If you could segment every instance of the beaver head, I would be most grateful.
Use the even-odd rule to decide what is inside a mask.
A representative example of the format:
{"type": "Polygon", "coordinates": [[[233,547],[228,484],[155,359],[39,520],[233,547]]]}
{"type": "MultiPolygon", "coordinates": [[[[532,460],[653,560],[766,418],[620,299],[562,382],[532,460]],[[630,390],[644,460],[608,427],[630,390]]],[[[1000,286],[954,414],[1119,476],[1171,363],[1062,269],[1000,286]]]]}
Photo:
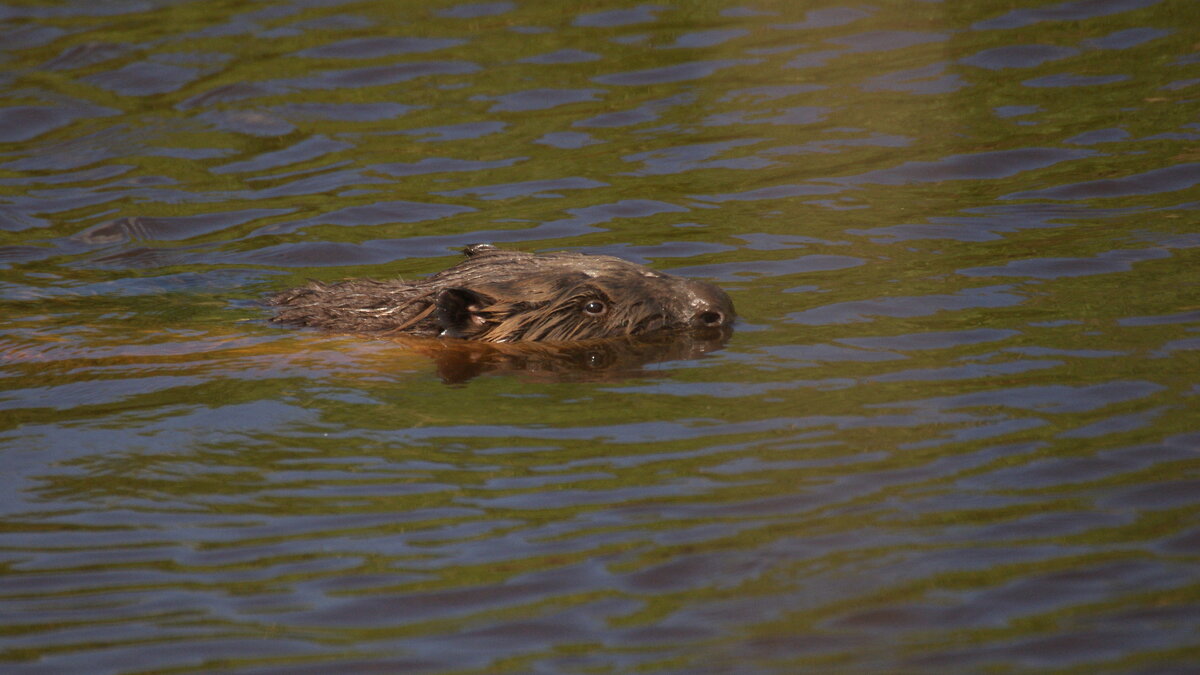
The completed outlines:
{"type": "Polygon", "coordinates": [[[420,336],[460,338],[490,342],[544,341],[571,341],[641,335],[662,329],[727,328],[735,318],[732,302],[724,292],[711,284],[666,274],[613,257],[565,252],[534,254],[503,250],[484,244],[466,248],[467,260],[418,282],[349,281],[333,285],[315,284],[276,295],[270,302],[281,307],[274,321],[345,331],[386,331],[420,336]]]}
{"type": "Polygon", "coordinates": [[[645,334],[662,328],[720,328],[734,319],[733,305],[725,293],[711,284],[665,274],[610,256],[558,253],[535,255],[500,250],[489,246],[468,247],[468,260],[430,280],[470,275],[475,278],[441,289],[436,297],[438,323],[442,328],[441,335],[493,342],[537,341],[571,341],[645,334]]]}

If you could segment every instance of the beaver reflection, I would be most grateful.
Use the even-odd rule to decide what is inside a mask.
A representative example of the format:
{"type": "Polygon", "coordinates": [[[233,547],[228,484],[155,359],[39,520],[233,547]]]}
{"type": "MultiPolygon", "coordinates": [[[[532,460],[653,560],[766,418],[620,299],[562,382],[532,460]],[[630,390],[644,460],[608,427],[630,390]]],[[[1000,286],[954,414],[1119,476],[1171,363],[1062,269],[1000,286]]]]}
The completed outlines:
{"type": "Polygon", "coordinates": [[[648,337],[606,339],[564,343],[527,342],[513,343],[483,343],[471,341],[427,341],[419,345],[414,340],[404,344],[411,349],[423,353],[434,361],[442,380],[448,384],[460,384],[483,374],[514,375],[537,381],[613,381],[654,374],[643,368],[648,365],[665,361],[697,358],[708,352],[721,348],[731,336],[731,329],[724,327],[676,334],[660,332],[648,337]]]}
{"type": "Polygon", "coordinates": [[[699,329],[726,330],[736,318],[732,302],[722,290],[710,284],[663,273],[613,257],[564,252],[536,254],[502,250],[486,243],[465,248],[466,260],[418,282],[354,280],[333,284],[314,283],[274,295],[269,302],[279,308],[272,321],[342,332],[364,332],[461,339],[494,343],[529,342],[563,342],[637,336],[665,330],[699,329]]]}

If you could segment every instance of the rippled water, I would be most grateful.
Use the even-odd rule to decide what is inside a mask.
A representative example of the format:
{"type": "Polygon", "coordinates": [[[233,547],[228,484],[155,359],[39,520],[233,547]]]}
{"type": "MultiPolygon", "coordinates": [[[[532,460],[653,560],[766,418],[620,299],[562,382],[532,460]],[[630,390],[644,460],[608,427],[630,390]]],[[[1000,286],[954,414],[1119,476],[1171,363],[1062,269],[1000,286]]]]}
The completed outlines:
{"type": "Polygon", "coordinates": [[[0,666],[16,673],[266,672],[653,673],[840,672],[1188,672],[1200,658],[1200,217],[1200,68],[1194,0],[1078,0],[1066,2],[630,3],[108,0],[0,4],[0,666]],[[612,254],[724,286],[742,317],[725,349],[672,352],[649,364],[574,378],[574,366],[447,373],[446,363],[402,344],[270,326],[261,297],[309,278],[420,276],[444,268],[471,242],[612,254]]]}

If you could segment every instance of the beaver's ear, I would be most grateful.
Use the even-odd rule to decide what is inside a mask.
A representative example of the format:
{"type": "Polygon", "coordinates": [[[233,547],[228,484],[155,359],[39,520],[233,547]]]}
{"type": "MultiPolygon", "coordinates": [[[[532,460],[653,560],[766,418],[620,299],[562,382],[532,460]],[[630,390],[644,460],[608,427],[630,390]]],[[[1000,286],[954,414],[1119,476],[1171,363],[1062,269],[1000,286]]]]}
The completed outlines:
{"type": "Polygon", "coordinates": [[[440,328],[438,337],[470,338],[485,323],[480,311],[487,303],[484,296],[463,287],[454,287],[441,290],[437,295],[435,301],[435,318],[440,328]]]}

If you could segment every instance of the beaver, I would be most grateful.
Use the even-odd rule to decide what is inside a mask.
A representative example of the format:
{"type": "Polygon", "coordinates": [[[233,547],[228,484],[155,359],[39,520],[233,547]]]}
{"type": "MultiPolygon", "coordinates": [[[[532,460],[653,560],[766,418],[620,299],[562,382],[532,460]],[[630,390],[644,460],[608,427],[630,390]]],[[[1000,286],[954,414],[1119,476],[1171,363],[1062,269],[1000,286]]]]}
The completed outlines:
{"type": "Polygon", "coordinates": [[[707,283],[666,274],[615,257],[568,252],[535,254],[497,248],[490,244],[474,244],[464,249],[465,261],[417,282],[358,279],[332,284],[317,282],[273,295],[267,302],[278,308],[273,322],[344,332],[359,332],[461,339],[497,343],[527,341],[562,342],[643,335],[664,330],[729,328],[736,315],[731,301],[721,289],[707,283]]]}

